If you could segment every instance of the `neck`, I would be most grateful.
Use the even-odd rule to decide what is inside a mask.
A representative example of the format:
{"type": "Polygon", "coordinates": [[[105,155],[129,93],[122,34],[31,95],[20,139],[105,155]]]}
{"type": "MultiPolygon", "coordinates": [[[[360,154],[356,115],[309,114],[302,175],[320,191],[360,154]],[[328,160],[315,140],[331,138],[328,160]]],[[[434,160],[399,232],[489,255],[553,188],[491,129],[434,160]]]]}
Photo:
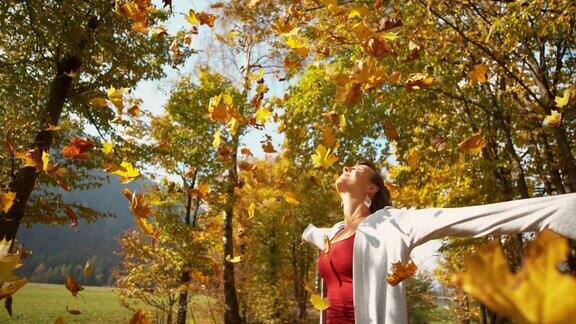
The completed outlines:
{"type": "Polygon", "coordinates": [[[348,193],[341,193],[341,196],[343,204],[344,221],[347,223],[356,222],[362,219],[370,214],[369,208],[364,204],[364,198],[353,196],[348,193]]]}

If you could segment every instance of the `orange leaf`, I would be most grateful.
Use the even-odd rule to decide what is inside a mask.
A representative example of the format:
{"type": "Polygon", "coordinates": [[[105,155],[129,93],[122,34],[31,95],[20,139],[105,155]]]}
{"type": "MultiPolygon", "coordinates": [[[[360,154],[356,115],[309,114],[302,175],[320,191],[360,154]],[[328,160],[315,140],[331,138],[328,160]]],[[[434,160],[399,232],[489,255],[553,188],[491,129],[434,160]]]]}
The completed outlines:
{"type": "Polygon", "coordinates": [[[71,275],[68,275],[66,280],[65,287],[71,292],[74,297],[76,297],[78,292],[84,289],[83,287],[79,285],[71,275]]]}
{"type": "Polygon", "coordinates": [[[78,137],[72,139],[71,143],[63,148],[62,151],[63,156],[70,158],[82,160],[80,159],[87,159],[86,152],[94,147],[93,143],[90,139],[86,138],[76,138],[78,137]]]}
{"type": "Polygon", "coordinates": [[[390,285],[394,286],[406,279],[412,276],[416,271],[417,267],[411,259],[406,265],[400,261],[393,263],[393,270],[387,274],[386,280],[390,285]]]}

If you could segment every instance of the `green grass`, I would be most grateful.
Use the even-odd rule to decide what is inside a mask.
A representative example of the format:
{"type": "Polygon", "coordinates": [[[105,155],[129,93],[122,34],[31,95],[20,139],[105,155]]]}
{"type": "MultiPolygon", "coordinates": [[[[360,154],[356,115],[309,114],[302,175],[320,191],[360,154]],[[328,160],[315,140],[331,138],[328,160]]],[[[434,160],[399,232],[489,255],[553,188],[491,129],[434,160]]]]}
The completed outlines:
{"type": "MultiPolygon", "coordinates": [[[[122,306],[112,288],[87,286],[74,298],[63,284],[50,284],[28,283],[13,295],[13,315],[11,319],[2,304],[0,308],[0,323],[53,323],[58,317],[62,317],[66,323],[127,323],[134,313],[122,306]],[[79,315],[71,315],[66,310],[66,304],[71,309],[77,309],[83,313],[79,315]]],[[[194,318],[197,324],[214,323],[206,306],[207,299],[197,295],[189,309],[194,309],[194,318]]],[[[221,322],[222,318],[215,313],[217,322],[221,322]]],[[[188,323],[193,323],[190,313],[188,323]]],[[[145,307],[142,303],[142,308],[151,309],[151,307],[145,307]]]]}

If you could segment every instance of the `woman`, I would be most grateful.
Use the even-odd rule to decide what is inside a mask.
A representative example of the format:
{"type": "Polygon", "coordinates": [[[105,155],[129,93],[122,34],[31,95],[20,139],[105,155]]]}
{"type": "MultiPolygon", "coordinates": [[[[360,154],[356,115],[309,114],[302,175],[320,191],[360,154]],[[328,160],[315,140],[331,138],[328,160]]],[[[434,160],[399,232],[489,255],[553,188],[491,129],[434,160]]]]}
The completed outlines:
{"type": "Polygon", "coordinates": [[[384,323],[388,324],[407,323],[407,313],[404,283],[392,286],[386,282],[386,276],[392,263],[397,261],[408,262],[411,249],[430,240],[451,236],[472,238],[493,234],[509,234],[527,231],[538,231],[549,228],[566,237],[576,240],[576,193],[516,200],[497,203],[456,208],[392,208],[389,191],[384,185],[378,169],[370,161],[363,161],[352,167],[346,166],[335,184],[343,203],[344,220],[326,228],[309,224],[302,234],[302,239],[318,247],[321,251],[318,263],[319,272],[327,288],[329,307],[326,311],[326,324],[347,323],[384,323]]]}

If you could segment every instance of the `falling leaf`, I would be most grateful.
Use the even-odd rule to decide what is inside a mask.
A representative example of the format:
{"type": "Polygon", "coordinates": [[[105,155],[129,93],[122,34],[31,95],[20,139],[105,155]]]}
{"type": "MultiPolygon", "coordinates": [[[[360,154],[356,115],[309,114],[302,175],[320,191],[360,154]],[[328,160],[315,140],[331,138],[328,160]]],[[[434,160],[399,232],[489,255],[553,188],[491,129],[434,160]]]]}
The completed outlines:
{"type": "Polygon", "coordinates": [[[316,294],[311,294],[311,295],[309,300],[315,309],[320,310],[326,310],[330,305],[327,298],[322,298],[320,295],[316,294]]]}
{"type": "Polygon", "coordinates": [[[69,314],[74,315],[80,315],[81,313],[82,312],[76,309],[70,309],[69,310],[68,305],[66,305],[66,310],[69,314]]]}
{"type": "Polygon", "coordinates": [[[243,147],[243,149],[242,147],[240,151],[241,153],[242,154],[248,156],[248,155],[253,156],[253,155],[249,148],[247,147],[243,147]]]}
{"type": "Polygon", "coordinates": [[[86,138],[80,138],[76,137],[71,140],[70,144],[62,148],[62,153],[64,157],[71,158],[79,160],[84,160],[88,158],[86,152],[94,147],[93,143],[90,139],[86,138]]]}
{"type": "Polygon", "coordinates": [[[94,98],[90,100],[90,103],[93,107],[98,108],[108,108],[108,103],[106,99],[104,98],[94,98]]]}
{"type": "Polygon", "coordinates": [[[214,137],[212,144],[212,147],[215,149],[217,149],[220,145],[222,141],[221,135],[221,131],[220,129],[215,132],[214,137]]]}
{"type": "Polygon", "coordinates": [[[0,289],[0,300],[4,298],[8,298],[10,297],[23,286],[30,281],[26,278],[22,278],[11,282],[9,285],[0,289]]]}
{"type": "Polygon", "coordinates": [[[262,143],[262,148],[265,153],[273,153],[277,152],[274,148],[271,140],[267,140],[263,145],[262,143]]]}
{"type": "Polygon", "coordinates": [[[400,261],[396,262],[392,264],[392,271],[387,274],[386,280],[390,285],[395,286],[402,281],[406,279],[411,277],[416,271],[418,269],[411,259],[409,262],[405,264],[400,261]]]}
{"type": "Polygon", "coordinates": [[[14,157],[21,159],[24,162],[23,167],[35,167],[38,172],[41,172],[43,169],[43,163],[41,157],[41,151],[38,149],[30,149],[32,150],[24,151],[18,151],[14,152],[14,157]]]}
{"type": "Polygon", "coordinates": [[[248,212],[249,218],[253,218],[255,214],[256,205],[254,201],[252,201],[248,208],[248,212]]]}
{"type": "Polygon", "coordinates": [[[459,147],[463,152],[468,153],[472,153],[476,154],[479,153],[486,144],[480,132],[479,132],[467,138],[466,139],[459,143],[459,147]]]}
{"type": "Polygon", "coordinates": [[[201,181],[197,187],[198,188],[193,188],[188,190],[188,194],[193,197],[195,197],[199,199],[204,199],[209,191],[209,185],[206,181],[201,181]]]}
{"type": "Polygon", "coordinates": [[[10,317],[12,317],[12,306],[13,300],[11,296],[9,296],[5,301],[5,307],[10,317]]]}
{"type": "Polygon", "coordinates": [[[70,228],[77,227],[78,225],[78,219],[76,215],[72,209],[67,205],[64,205],[65,211],[66,214],[71,221],[70,228]]]}
{"type": "Polygon", "coordinates": [[[562,114],[556,110],[552,110],[550,115],[546,116],[542,123],[544,126],[553,127],[558,127],[561,125],[562,119],[562,114]]]}
{"type": "Polygon", "coordinates": [[[196,174],[198,167],[196,166],[190,166],[184,174],[184,176],[188,179],[193,179],[196,174]]]}
{"type": "Polygon", "coordinates": [[[397,128],[391,125],[384,125],[386,136],[391,140],[396,140],[399,138],[397,128]]]}
{"type": "Polygon", "coordinates": [[[241,256],[237,256],[233,258],[230,257],[230,255],[226,255],[225,260],[232,263],[236,263],[241,261],[241,256]]]}
{"type": "Polygon", "coordinates": [[[413,73],[412,75],[411,73],[405,83],[405,87],[407,91],[412,91],[413,89],[428,88],[434,84],[434,78],[426,76],[428,75],[424,73],[413,73]]]}
{"type": "Polygon", "coordinates": [[[297,199],[294,193],[289,191],[288,191],[284,193],[284,197],[287,202],[291,204],[297,205],[301,204],[300,203],[297,199]]]}
{"type": "Polygon", "coordinates": [[[321,113],[323,114],[321,115],[323,116],[330,122],[335,125],[338,124],[339,120],[339,115],[336,111],[332,110],[333,111],[321,113]]]}
{"type": "Polygon", "coordinates": [[[218,18],[215,15],[203,12],[201,12],[196,15],[200,23],[201,24],[205,24],[209,26],[210,27],[214,27],[215,21],[218,18]]]}
{"type": "Polygon", "coordinates": [[[570,98],[572,93],[572,89],[569,88],[564,91],[564,96],[562,97],[555,97],[555,99],[556,107],[561,108],[568,104],[570,98]]]}
{"type": "Polygon", "coordinates": [[[408,153],[407,161],[409,166],[412,167],[416,167],[418,164],[421,158],[421,155],[419,150],[415,148],[411,148],[408,153]]]}
{"type": "Polygon", "coordinates": [[[474,69],[469,75],[470,82],[473,84],[479,83],[483,83],[487,81],[488,65],[484,64],[477,64],[479,65],[475,65],[474,69]]]}
{"type": "Polygon", "coordinates": [[[122,162],[120,165],[121,169],[110,172],[121,177],[120,182],[124,184],[132,181],[140,175],[140,173],[138,169],[134,168],[134,166],[129,162],[122,162]]]}
{"type": "Polygon", "coordinates": [[[390,181],[386,180],[385,179],[384,184],[390,191],[394,191],[397,192],[399,191],[399,187],[394,183],[390,181]]]}
{"type": "Polygon", "coordinates": [[[315,168],[328,168],[338,160],[338,157],[332,154],[331,152],[331,148],[326,149],[322,144],[319,144],[317,148],[316,149],[315,154],[312,155],[312,161],[315,168]]]}
{"type": "Polygon", "coordinates": [[[21,278],[12,274],[14,270],[22,266],[21,259],[20,255],[13,253],[9,253],[11,243],[3,238],[0,242],[0,282],[9,282],[17,280],[21,278]]]}
{"type": "Polygon", "coordinates": [[[147,312],[143,309],[138,309],[133,315],[129,322],[129,324],[150,324],[151,322],[150,318],[148,317],[147,312]]]}
{"type": "Polygon", "coordinates": [[[493,240],[477,248],[477,253],[466,257],[465,261],[467,270],[452,276],[452,282],[460,287],[467,293],[494,311],[503,315],[518,323],[572,323],[576,315],[576,301],[573,297],[576,286],[576,278],[568,273],[563,273],[558,270],[558,264],[566,260],[570,249],[567,239],[547,228],[537,233],[536,239],[528,242],[525,247],[525,255],[521,268],[514,273],[511,272],[501,247],[497,240],[493,240]]]}
{"type": "Polygon", "coordinates": [[[84,287],[83,287],[76,282],[72,275],[68,275],[66,280],[65,287],[71,292],[74,297],[76,297],[78,292],[84,289],[84,287]]]}
{"type": "Polygon", "coordinates": [[[142,230],[145,234],[150,235],[154,235],[155,233],[155,231],[152,225],[148,222],[146,218],[136,218],[136,220],[135,220],[137,224],[142,230]]]}
{"type": "Polygon", "coordinates": [[[93,272],[93,269],[91,265],[88,260],[85,265],[83,272],[85,278],[87,278],[91,276],[93,272]]]}
{"type": "Polygon", "coordinates": [[[257,123],[265,124],[268,119],[272,114],[272,111],[268,109],[264,108],[261,108],[257,110],[255,115],[257,123]]]}
{"type": "Polygon", "coordinates": [[[102,149],[101,149],[104,154],[104,155],[108,155],[112,153],[114,150],[114,145],[111,143],[107,142],[103,142],[102,145],[102,149]]]}
{"type": "Polygon", "coordinates": [[[14,202],[15,196],[16,198],[16,193],[11,191],[5,192],[4,193],[1,189],[0,192],[0,211],[4,213],[8,213],[14,202]]]}

